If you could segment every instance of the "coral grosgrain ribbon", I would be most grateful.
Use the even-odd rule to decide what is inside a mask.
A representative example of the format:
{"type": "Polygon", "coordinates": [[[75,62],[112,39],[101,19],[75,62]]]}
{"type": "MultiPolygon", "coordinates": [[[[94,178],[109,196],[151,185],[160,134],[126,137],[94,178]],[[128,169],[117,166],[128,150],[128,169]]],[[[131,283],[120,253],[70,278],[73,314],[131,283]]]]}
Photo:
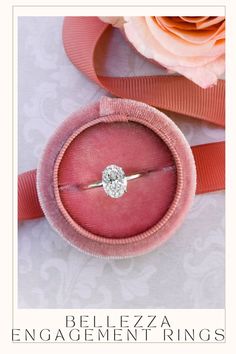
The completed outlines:
{"type": "MultiPolygon", "coordinates": [[[[218,143],[213,143],[204,145],[194,146],[193,145],[192,150],[195,160],[197,172],[197,185],[196,194],[200,194],[213,191],[224,189],[224,153],[225,145],[223,141],[218,143]]],[[[36,187],[36,170],[31,170],[20,175],[18,179],[18,219],[21,220],[31,219],[40,217],[44,215],[39,202],[36,187]]]]}
{"type": "MultiPolygon", "coordinates": [[[[125,78],[107,77],[98,75],[95,69],[95,50],[101,43],[102,36],[113,27],[102,22],[97,17],[66,17],[64,21],[63,34],[64,47],[68,56],[74,65],[88,76],[92,80],[115,96],[128,98],[144,102],[161,109],[175,112],[203,120],[224,127],[225,123],[225,88],[224,81],[220,80],[216,86],[206,89],[202,89],[183,77],[167,76],[123,77],[125,78]]],[[[224,189],[225,185],[225,142],[218,142],[203,145],[193,146],[192,150],[195,160],[197,172],[197,194],[215,191],[224,189]]],[[[36,170],[32,170],[20,175],[18,181],[18,219],[22,220],[36,218],[44,215],[39,202],[36,187],[36,170]]]]}

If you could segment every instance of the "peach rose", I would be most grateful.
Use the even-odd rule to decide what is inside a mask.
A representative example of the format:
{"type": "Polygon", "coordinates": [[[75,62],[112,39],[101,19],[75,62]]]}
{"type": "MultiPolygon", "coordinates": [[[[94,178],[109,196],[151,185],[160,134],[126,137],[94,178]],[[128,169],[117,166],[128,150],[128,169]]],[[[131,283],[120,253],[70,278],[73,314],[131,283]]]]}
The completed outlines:
{"type": "Polygon", "coordinates": [[[127,38],[136,49],[140,53],[147,58],[153,60],[169,70],[183,75],[203,88],[206,88],[217,83],[217,79],[224,73],[225,67],[225,60],[224,56],[225,50],[225,18],[220,16],[216,17],[206,17],[202,16],[190,17],[99,17],[102,21],[110,23],[114,26],[121,28],[124,32],[127,38]]]}

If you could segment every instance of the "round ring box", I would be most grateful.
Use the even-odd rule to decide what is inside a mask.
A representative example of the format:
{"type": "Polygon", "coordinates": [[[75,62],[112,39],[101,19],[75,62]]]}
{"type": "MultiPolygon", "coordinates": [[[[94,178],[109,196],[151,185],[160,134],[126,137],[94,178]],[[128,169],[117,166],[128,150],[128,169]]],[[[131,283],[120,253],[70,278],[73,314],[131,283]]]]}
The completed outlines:
{"type": "Polygon", "coordinates": [[[196,183],[196,173],[194,160],[190,146],[177,126],[163,113],[143,103],[131,100],[103,97],[100,101],[72,115],[59,127],[46,146],[37,170],[37,190],[41,206],[49,222],[56,231],[72,245],[87,253],[98,256],[118,258],[134,256],[146,253],[159,246],[168,239],[182,222],[189,209],[195,193],[196,183]],[[141,171],[150,171],[136,180],[128,181],[127,193],[116,199],[109,197],[104,191],[102,187],[84,190],[78,187],[102,179],[102,171],[111,163],[120,166],[128,176],[141,171]]]}

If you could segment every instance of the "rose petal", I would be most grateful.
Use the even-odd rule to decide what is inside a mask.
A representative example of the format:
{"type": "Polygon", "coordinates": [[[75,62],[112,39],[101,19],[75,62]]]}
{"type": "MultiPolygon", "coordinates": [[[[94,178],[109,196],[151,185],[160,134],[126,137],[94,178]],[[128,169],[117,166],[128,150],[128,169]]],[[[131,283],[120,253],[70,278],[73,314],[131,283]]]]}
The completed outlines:
{"type": "Polygon", "coordinates": [[[174,70],[180,74],[181,74],[189,79],[198,85],[203,88],[207,88],[217,83],[217,81],[218,77],[224,73],[225,67],[225,63],[224,56],[222,56],[210,64],[205,65],[205,66],[194,68],[189,68],[177,66],[171,67],[170,69],[174,70]]]}
{"type": "Polygon", "coordinates": [[[216,74],[217,76],[218,77],[225,73],[225,55],[223,55],[219,57],[214,61],[210,63],[205,66],[208,70],[210,70],[216,74]]]}
{"type": "Polygon", "coordinates": [[[203,66],[204,67],[193,68],[189,68],[178,66],[170,68],[174,70],[180,74],[181,74],[198,85],[199,86],[203,88],[207,88],[217,83],[217,76],[212,72],[208,70],[203,66]]]}
{"type": "Polygon", "coordinates": [[[128,39],[139,52],[146,57],[154,60],[158,62],[165,67],[177,66],[195,67],[204,65],[216,59],[213,57],[202,56],[196,57],[191,57],[181,56],[175,55],[163,47],[152,35],[148,27],[144,17],[125,17],[124,31],[128,39]]]}
{"type": "Polygon", "coordinates": [[[214,18],[210,17],[209,17],[207,21],[204,21],[196,24],[197,28],[201,29],[206,28],[219,23],[223,21],[224,21],[225,17],[223,16],[218,16],[214,18]]]}
{"type": "MultiPolygon", "coordinates": [[[[164,31],[154,22],[152,18],[146,16],[146,21],[149,29],[152,34],[155,38],[164,48],[172,53],[177,55],[186,57],[201,56],[207,53],[210,58],[211,55],[215,57],[214,47],[215,41],[213,40],[205,43],[201,45],[201,46],[189,43],[178,37],[169,32],[164,31]]],[[[222,53],[224,50],[222,47],[222,53]]],[[[219,51],[219,46],[218,49],[219,51]]]]}
{"type": "Polygon", "coordinates": [[[161,17],[156,16],[155,18],[158,23],[163,26],[164,29],[170,30],[173,28],[189,30],[196,30],[196,24],[183,21],[178,21],[177,22],[176,17],[167,17],[159,16],[161,17]]]}
{"type": "Polygon", "coordinates": [[[201,22],[209,18],[209,16],[204,16],[206,17],[202,16],[191,17],[189,16],[180,16],[180,18],[186,22],[192,23],[196,23],[201,22]]]}
{"type": "MultiPolygon", "coordinates": [[[[220,39],[225,37],[225,33],[224,32],[225,26],[224,21],[219,27],[214,30],[210,31],[203,30],[193,31],[186,30],[182,29],[178,29],[173,27],[170,28],[166,27],[166,30],[171,32],[178,36],[180,38],[193,44],[202,44],[207,42],[213,39],[215,40],[220,39]]],[[[160,23],[159,20],[158,23],[160,23]]]]}

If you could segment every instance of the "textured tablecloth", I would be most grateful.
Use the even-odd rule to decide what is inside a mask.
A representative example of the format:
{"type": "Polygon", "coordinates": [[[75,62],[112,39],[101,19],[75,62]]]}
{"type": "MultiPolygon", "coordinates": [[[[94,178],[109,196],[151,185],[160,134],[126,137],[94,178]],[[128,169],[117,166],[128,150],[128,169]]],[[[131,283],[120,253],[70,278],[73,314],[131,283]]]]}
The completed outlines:
{"type": "MultiPolygon", "coordinates": [[[[18,306],[22,308],[224,308],[224,192],[216,192],[197,196],[189,214],[176,234],[160,248],[146,255],[123,260],[109,260],[86,255],[67,244],[49,225],[45,218],[19,224],[18,243],[18,306]]],[[[19,173],[36,167],[42,151],[49,137],[66,117],[75,110],[97,100],[103,95],[107,93],[90,81],[71,64],[64,52],[61,35],[63,18],[57,17],[21,17],[18,24],[19,64],[19,75],[18,148],[19,173]]],[[[151,64],[134,52],[124,41],[117,29],[111,44],[112,51],[109,60],[102,64],[106,73],[118,76],[126,76],[150,74],[166,74],[165,71],[151,64]]],[[[193,119],[170,114],[173,119],[183,132],[191,145],[220,140],[224,139],[224,130],[193,119]]]]}

